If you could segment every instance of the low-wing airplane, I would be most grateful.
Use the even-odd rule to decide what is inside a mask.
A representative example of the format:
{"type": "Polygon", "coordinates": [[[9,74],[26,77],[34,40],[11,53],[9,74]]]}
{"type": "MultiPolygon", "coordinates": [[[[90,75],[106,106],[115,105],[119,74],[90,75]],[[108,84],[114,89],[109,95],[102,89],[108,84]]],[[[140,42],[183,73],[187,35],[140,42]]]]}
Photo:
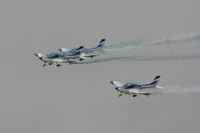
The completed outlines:
{"type": "Polygon", "coordinates": [[[67,63],[67,59],[66,61],[63,57],[64,57],[64,54],[60,52],[56,52],[54,53],[45,54],[39,53],[35,53],[34,55],[39,58],[43,63],[44,61],[43,67],[45,67],[47,65],[51,65],[55,63],[56,63],[57,68],[58,67],[62,65],[59,63],[67,63]]]}
{"type": "Polygon", "coordinates": [[[151,83],[147,84],[143,84],[131,83],[129,82],[124,84],[117,81],[111,81],[109,82],[117,87],[115,89],[120,92],[119,97],[120,97],[124,94],[133,95],[131,96],[135,97],[139,95],[143,95],[148,96],[152,94],[151,90],[152,88],[156,88],[163,89],[163,87],[157,85],[161,76],[159,75],[157,75],[151,83]]]}
{"type": "Polygon", "coordinates": [[[59,63],[68,63],[72,64],[78,62],[75,60],[80,59],[80,54],[79,50],[80,50],[85,47],[81,46],[78,48],[74,48],[69,50],[65,49],[57,49],[60,51],[56,52],[47,54],[37,53],[34,54],[34,55],[39,58],[43,63],[44,61],[43,67],[45,67],[47,65],[51,65],[55,63],[56,63],[57,68],[58,67],[62,65],[59,63]],[[66,52],[63,52],[64,51],[66,52]]]}
{"type": "Polygon", "coordinates": [[[64,54],[64,58],[70,62],[75,63],[78,61],[82,61],[89,58],[94,58],[95,56],[99,56],[100,54],[105,52],[104,48],[105,42],[106,39],[101,39],[101,40],[97,46],[92,48],[84,48],[84,46],[80,46],[79,48],[75,48],[68,50],[70,49],[63,48],[57,49],[64,54]]]}
{"type": "Polygon", "coordinates": [[[101,39],[99,43],[96,47],[90,48],[84,48],[80,50],[80,55],[81,53],[80,58],[81,56],[80,60],[83,60],[89,58],[93,58],[100,55],[101,54],[105,52],[104,47],[106,39],[101,39]]]}

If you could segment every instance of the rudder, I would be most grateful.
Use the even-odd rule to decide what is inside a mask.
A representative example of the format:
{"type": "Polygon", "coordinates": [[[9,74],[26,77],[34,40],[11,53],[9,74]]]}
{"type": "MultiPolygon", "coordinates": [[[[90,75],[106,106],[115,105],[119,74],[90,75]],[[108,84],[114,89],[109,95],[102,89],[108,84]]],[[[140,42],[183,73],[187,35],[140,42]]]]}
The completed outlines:
{"type": "Polygon", "coordinates": [[[103,47],[105,44],[106,39],[101,39],[101,41],[100,41],[98,46],[96,47],[103,47]]]}
{"type": "Polygon", "coordinates": [[[159,75],[157,75],[154,79],[152,83],[150,84],[153,85],[157,85],[159,81],[161,76],[159,75]]]}

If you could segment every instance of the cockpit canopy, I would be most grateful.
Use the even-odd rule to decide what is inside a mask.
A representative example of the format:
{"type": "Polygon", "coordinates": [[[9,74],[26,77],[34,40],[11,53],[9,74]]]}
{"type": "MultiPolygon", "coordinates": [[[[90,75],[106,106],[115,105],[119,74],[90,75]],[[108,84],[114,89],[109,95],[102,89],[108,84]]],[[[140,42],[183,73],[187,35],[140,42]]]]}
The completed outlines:
{"type": "Polygon", "coordinates": [[[129,82],[125,84],[124,87],[125,89],[134,88],[138,88],[139,86],[140,85],[133,83],[129,82]]]}
{"type": "Polygon", "coordinates": [[[51,53],[47,55],[47,57],[53,59],[53,58],[57,58],[64,57],[64,53],[60,52],[55,52],[57,53],[51,53]]]}
{"type": "Polygon", "coordinates": [[[68,56],[79,55],[80,53],[80,51],[76,48],[74,48],[65,53],[67,57],[68,56]]]}

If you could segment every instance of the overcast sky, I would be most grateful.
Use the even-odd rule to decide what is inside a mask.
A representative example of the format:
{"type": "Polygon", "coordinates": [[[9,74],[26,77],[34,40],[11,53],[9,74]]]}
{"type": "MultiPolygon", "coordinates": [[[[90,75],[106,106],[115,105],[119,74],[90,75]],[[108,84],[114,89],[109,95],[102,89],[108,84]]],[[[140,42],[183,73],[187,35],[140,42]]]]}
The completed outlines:
{"type": "MultiPolygon", "coordinates": [[[[164,36],[171,36],[196,32],[200,32],[200,19],[199,15],[200,9],[200,1],[192,0],[117,0],[34,0],[1,0],[0,5],[0,76],[0,132],[5,133],[44,133],[67,132],[82,133],[95,132],[99,133],[106,132],[114,133],[127,132],[146,132],[150,133],[161,132],[165,133],[174,132],[178,133],[189,132],[199,132],[200,128],[200,102],[200,93],[183,93],[167,94],[151,96],[147,98],[142,96],[135,98],[124,96],[119,98],[114,88],[109,82],[111,80],[117,80],[123,82],[133,81],[141,83],[151,82],[156,74],[161,74],[160,86],[174,86],[190,90],[190,88],[200,89],[200,64],[199,60],[166,61],[140,61],[122,62],[118,61],[95,64],[73,65],[64,64],[62,67],[58,68],[54,66],[43,68],[42,63],[33,55],[36,51],[46,53],[54,51],[61,47],[72,48],[81,45],[88,47],[96,46],[100,39],[106,38],[106,45],[109,45],[134,40],[155,40],[164,36]]],[[[199,42],[192,42],[181,45],[163,46],[131,49],[133,50],[116,52],[110,55],[102,55],[102,57],[124,55],[124,56],[156,54],[186,54],[199,53],[200,49],[199,42]]]]}

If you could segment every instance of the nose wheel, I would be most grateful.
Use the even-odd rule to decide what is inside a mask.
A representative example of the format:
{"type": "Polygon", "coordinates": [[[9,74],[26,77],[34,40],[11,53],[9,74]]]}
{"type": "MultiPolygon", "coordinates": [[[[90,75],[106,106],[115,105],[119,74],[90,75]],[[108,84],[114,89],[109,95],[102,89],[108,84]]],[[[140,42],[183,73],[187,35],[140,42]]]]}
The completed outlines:
{"type": "Polygon", "coordinates": [[[118,96],[121,97],[122,96],[121,92],[118,96]]]}
{"type": "Polygon", "coordinates": [[[147,97],[152,94],[150,93],[145,93],[147,94],[143,94],[147,97]]]}

